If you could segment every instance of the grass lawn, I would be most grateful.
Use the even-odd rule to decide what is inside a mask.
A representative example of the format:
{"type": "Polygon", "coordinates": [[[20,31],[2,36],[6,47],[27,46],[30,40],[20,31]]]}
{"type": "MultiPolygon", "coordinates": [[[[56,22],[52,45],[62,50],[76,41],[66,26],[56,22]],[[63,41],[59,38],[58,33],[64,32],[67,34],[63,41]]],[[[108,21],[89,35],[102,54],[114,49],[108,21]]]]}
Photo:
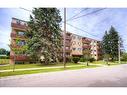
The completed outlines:
{"type": "MultiPolygon", "coordinates": [[[[15,69],[19,69],[32,68],[36,68],[49,67],[59,66],[63,66],[63,64],[61,63],[57,64],[52,64],[48,65],[36,64],[15,64],[15,69]]],[[[4,70],[13,69],[13,65],[9,64],[11,65],[5,66],[0,66],[0,70],[4,70]]],[[[76,65],[81,65],[79,64],[71,63],[67,63],[67,66],[76,65]]]]}
{"type": "MultiPolygon", "coordinates": [[[[106,62],[105,62],[101,60],[99,61],[94,61],[93,64],[100,64],[107,65],[106,62]]],[[[109,64],[112,65],[119,65],[119,62],[118,61],[114,61],[114,62],[109,61],[109,64]]],[[[127,62],[123,61],[121,61],[121,64],[127,64],[127,62]]]]}
{"type": "Polygon", "coordinates": [[[9,59],[0,59],[0,64],[9,64],[9,59]]]}
{"type": "Polygon", "coordinates": [[[82,65],[80,66],[66,67],[66,69],[62,68],[64,67],[60,68],[54,68],[48,69],[50,68],[46,69],[34,70],[27,71],[27,70],[22,71],[18,71],[12,72],[13,71],[9,72],[4,72],[0,73],[0,77],[10,76],[15,75],[20,75],[27,74],[40,73],[52,72],[59,71],[71,70],[80,69],[90,68],[99,67],[99,66],[94,65],[88,66],[82,65]]]}

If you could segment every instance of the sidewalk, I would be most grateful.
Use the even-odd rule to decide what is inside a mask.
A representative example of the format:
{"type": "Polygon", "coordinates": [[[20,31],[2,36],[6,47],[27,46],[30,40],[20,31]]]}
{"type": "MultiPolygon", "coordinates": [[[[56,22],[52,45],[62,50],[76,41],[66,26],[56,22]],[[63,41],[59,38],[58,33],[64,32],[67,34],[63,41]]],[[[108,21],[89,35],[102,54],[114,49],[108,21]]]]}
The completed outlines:
{"type": "MultiPolygon", "coordinates": [[[[50,69],[57,68],[63,68],[63,66],[56,66],[54,67],[43,67],[35,68],[31,68],[19,69],[15,69],[15,71],[19,71],[30,70],[37,70],[44,69],[48,69],[52,68],[50,69]]],[[[8,69],[10,70],[0,70],[0,74],[2,72],[10,72],[14,70],[12,69],[8,69]]],[[[82,66],[84,65],[74,65],[70,66],[65,66],[67,67],[71,67],[82,66]]]]}

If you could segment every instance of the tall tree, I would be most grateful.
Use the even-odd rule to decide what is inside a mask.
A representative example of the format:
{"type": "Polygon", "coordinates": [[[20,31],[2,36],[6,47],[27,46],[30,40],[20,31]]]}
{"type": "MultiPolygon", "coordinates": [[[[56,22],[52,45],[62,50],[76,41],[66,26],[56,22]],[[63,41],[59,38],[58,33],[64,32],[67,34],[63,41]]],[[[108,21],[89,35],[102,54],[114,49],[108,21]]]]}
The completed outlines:
{"type": "MultiPolygon", "coordinates": [[[[119,45],[118,41],[121,40],[120,35],[119,37],[118,33],[112,25],[108,33],[106,30],[105,34],[103,38],[102,45],[103,51],[108,61],[110,57],[111,58],[113,59],[111,60],[115,60],[118,59],[118,43],[119,45]]],[[[122,41],[120,41],[120,45],[122,46],[122,41]]]]}
{"type": "Polygon", "coordinates": [[[2,48],[0,48],[0,53],[1,55],[5,55],[6,53],[6,49],[2,48]]]}
{"type": "Polygon", "coordinates": [[[33,16],[30,16],[30,21],[28,23],[28,28],[29,26],[28,30],[27,35],[29,39],[27,43],[28,45],[28,51],[27,51],[30,55],[35,56],[39,59],[42,56],[44,56],[45,60],[44,60],[46,65],[47,64],[52,60],[53,61],[58,61],[59,54],[61,47],[61,33],[60,24],[61,20],[62,20],[58,9],[54,8],[34,8],[32,12],[33,14],[33,16]]]}

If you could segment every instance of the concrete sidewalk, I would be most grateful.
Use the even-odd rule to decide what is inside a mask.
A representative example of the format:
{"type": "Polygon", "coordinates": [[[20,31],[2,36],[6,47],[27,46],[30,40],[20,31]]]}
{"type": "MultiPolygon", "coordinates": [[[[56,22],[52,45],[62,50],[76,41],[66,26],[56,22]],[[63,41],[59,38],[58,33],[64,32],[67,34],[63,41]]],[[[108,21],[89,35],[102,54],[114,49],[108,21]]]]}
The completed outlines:
{"type": "MultiPolygon", "coordinates": [[[[63,68],[63,66],[56,66],[52,67],[43,67],[35,68],[31,68],[19,69],[15,69],[15,71],[19,71],[30,70],[34,70],[47,69],[59,68],[63,68]]],[[[14,70],[12,69],[8,69],[10,70],[0,70],[0,72],[10,72],[14,70]]],[[[71,67],[84,66],[83,64],[81,65],[77,65],[65,66],[67,67],[71,67]]]]}

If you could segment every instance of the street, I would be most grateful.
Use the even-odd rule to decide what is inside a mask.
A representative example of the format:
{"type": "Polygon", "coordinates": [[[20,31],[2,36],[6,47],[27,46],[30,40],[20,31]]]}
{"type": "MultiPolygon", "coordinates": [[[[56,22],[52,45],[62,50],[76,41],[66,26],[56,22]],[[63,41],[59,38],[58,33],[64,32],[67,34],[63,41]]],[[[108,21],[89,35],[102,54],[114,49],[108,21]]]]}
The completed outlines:
{"type": "Polygon", "coordinates": [[[13,76],[2,78],[0,78],[0,87],[127,87],[127,64],[122,64],[124,65],[118,65],[107,67],[87,68],[89,69],[72,70],[64,71],[57,72],[43,73],[34,74],[24,75],[13,76]]]}

